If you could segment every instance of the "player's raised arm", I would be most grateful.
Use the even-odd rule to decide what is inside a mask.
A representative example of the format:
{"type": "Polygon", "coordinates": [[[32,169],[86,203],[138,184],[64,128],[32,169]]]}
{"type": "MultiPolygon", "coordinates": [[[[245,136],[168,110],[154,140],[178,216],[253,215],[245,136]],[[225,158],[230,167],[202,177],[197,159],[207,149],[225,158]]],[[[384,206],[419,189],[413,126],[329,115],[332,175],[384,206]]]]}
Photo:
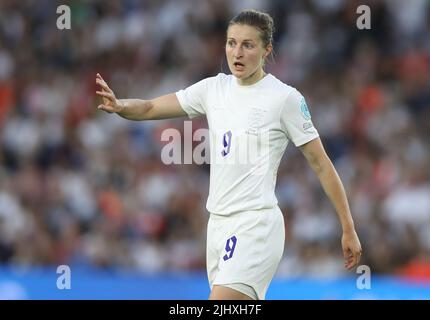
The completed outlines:
{"type": "Polygon", "coordinates": [[[360,242],[355,230],[354,223],[350,211],[343,185],[331,161],[325,151],[319,137],[301,146],[300,149],[306,158],[311,167],[317,175],[324,190],[334,207],[338,215],[343,230],[342,241],[342,246],[345,262],[345,266],[348,270],[358,265],[362,251],[360,242]]]}
{"type": "Polygon", "coordinates": [[[175,93],[168,94],[151,100],[131,99],[117,99],[114,93],[100,74],[97,74],[96,79],[96,83],[101,87],[101,91],[96,91],[97,95],[103,98],[103,103],[98,106],[98,109],[111,113],[116,113],[125,119],[134,120],[151,120],[172,118],[185,116],[187,115],[180,105],[175,93]]]}

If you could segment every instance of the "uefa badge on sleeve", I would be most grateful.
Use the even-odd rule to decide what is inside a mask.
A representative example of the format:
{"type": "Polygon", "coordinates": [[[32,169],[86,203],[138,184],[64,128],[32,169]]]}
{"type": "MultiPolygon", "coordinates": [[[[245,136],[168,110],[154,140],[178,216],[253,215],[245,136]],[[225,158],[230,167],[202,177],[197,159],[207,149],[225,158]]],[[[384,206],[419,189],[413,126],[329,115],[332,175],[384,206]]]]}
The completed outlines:
{"type": "Polygon", "coordinates": [[[302,97],[300,103],[300,108],[302,115],[306,120],[310,120],[311,119],[311,115],[308,108],[305,100],[304,97],[302,97]]]}

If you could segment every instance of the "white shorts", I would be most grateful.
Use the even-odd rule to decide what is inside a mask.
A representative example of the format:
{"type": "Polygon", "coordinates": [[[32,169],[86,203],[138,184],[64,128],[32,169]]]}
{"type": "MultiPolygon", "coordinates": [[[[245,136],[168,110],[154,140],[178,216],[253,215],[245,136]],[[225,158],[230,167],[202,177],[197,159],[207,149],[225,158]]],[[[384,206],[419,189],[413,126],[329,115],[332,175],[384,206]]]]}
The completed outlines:
{"type": "Polygon", "coordinates": [[[252,288],[255,292],[258,299],[263,300],[272,279],[277,269],[283,254],[285,238],[285,229],[283,216],[281,211],[278,206],[274,208],[242,212],[229,216],[210,214],[207,233],[207,270],[210,289],[215,285],[222,285],[241,284],[233,286],[249,296],[249,290],[240,290],[240,288],[252,288]]]}

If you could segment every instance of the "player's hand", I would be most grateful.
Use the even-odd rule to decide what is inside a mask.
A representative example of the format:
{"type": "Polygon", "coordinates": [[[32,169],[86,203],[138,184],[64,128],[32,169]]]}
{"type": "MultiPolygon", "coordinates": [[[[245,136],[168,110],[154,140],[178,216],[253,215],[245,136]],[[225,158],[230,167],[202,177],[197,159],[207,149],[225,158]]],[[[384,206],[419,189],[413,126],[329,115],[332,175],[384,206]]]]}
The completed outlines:
{"type": "Polygon", "coordinates": [[[97,107],[100,111],[101,110],[105,111],[109,113],[114,113],[122,111],[123,107],[123,106],[118,99],[116,99],[114,92],[111,90],[105,81],[98,72],[96,78],[96,83],[100,86],[102,90],[100,91],[96,91],[97,95],[102,97],[103,99],[103,104],[101,104],[97,107]]]}
{"type": "Polygon", "coordinates": [[[345,268],[350,270],[357,266],[360,260],[362,252],[361,245],[358,237],[354,229],[353,231],[343,232],[342,239],[342,246],[345,264],[345,268]]]}

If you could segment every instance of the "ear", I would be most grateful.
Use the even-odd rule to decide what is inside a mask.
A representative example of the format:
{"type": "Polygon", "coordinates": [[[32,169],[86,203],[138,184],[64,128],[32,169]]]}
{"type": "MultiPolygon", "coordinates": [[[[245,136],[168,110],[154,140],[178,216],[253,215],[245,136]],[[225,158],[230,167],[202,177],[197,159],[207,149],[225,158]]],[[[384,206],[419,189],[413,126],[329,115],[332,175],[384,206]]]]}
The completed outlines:
{"type": "Polygon", "coordinates": [[[272,44],[268,44],[265,50],[265,52],[263,56],[264,60],[265,59],[269,56],[273,49],[273,48],[272,44]]]}

